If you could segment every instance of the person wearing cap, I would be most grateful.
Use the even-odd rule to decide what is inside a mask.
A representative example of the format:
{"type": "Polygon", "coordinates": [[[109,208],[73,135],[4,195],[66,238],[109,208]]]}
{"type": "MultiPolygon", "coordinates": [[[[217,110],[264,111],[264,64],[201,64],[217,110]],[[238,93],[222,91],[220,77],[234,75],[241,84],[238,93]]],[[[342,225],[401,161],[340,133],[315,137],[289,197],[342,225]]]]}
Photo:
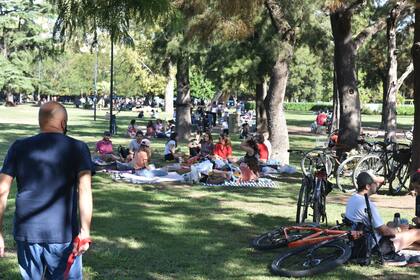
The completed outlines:
{"type": "Polygon", "coordinates": [[[134,155],[133,159],[131,163],[133,169],[138,170],[144,169],[148,168],[149,158],[150,160],[151,154],[151,150],[150,148],[151,144],[150,140],[146,139],[142,139],[141,141],[139,150],[134,155]]]}
{"type": "Polygon", "coordinates": [[[139,149],[131,156],[131,160],[127,163],[117,161],[117,169],[122,171],[127,170],[139,170],[147,168],[148,162],[151,156],[151,152],[150,147],[151,143],[150,140],[146,139],[142,139],[139,144],[139,149]]]}
{"type": "Polygon", "coordinates": [[[106,162],[115,161],[121,158],[113,154],[113,147],[111,139],[110,141],[111,133],[108,131],[104,131],[103,138],[103,139],[97,142],[96,145],[96,151],[98,158],[106,162]]]}
{"type": "MultiPolygon", "coordinates": [[[[376,193],[380,185],[384,183],[384,179],[376,176],[371,171],[363,171],[357,177],[357,192],[351,196],[347,203],[345,217],[356,224],[360,222],[369,225],[368,215],[365,210],[366,208],[366,204],[364,196],[366,194],[370,196],[376,193]]],[[[369,200],[372,216],[373,227],[375,228],[378,241],[383,237],[394,237],[390,240],[392,241],[396,252],[397,252],[408,247],[414,243],[420,243],[420,230],[416,229],[409,229],[409,225],[401,225],[395,228],[385,225],[385,224],[380,216],[375,204],[369,200]]],[[[396,266],[405,260],[399,260],[397,254],[394,259],[386,259],[387,263],[390,264],[395,261],[396,266]]]]}

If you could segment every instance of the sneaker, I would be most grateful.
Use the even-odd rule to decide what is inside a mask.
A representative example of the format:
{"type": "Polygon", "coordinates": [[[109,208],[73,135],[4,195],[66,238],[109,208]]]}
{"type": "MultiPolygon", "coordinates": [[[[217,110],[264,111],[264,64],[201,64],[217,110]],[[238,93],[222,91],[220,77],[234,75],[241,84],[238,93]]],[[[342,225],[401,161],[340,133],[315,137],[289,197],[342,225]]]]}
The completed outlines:
{"type": "Polygon", "coordinates": [[[404,255],[400,255],[394,252],[391,253],[384,256],[384,265],[389,266],[403,266],[407,265],[407,261],[404,255]]]}
{"type": "Polygon", "coordinates": [[[412,255],[412,257],[411,255],[407,261],[407,266],[412,267],[420,267],[420,255],[412,255]]]}

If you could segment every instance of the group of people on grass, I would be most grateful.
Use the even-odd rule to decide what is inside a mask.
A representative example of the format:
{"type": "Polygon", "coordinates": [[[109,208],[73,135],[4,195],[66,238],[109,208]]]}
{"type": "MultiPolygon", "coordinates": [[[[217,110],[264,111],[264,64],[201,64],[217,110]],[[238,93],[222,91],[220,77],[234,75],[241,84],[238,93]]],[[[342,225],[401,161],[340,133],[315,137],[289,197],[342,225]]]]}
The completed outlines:
{"type": "MultiPolygon", "coordinates": [[[[93,168],[89,149],[86,143],[67,136],[67,112],[64,106],[56,102],[49,102],[42,105],[39,111],[39,120],[40,132],[33,136],[16,140],[9,148],[0,171],[0,259],[6,256],[5,228],[3,224],[7,202],[12,186],[16,180],[15,214],[13,235],[16,242],[16,253],[22,279],[83,279],[82,256],[89,248],[91,243],[90,230],[93,209],[92,188],[92,176],[95,172],[93,168]]],[[[400,250],[420,244],[420,229],[413,229],[404,224],[392,225],[383,222],[375,205],[371,201],[372,224],[382,243],[388,239],[392,242],[392,249],[386,260],[400,265],[408,261],[400,255],[394,254],[400,250]]],[[[201,138],[196,138],[199,148],[194,156],[189,156],[188,160],[194,161],[189,168],[196,173],[201,163],[217,165],[216,160],[223,159],[226,165],[215,169],[226,178],[233,175],[225,166],[232,168],[228,163],[236,161],[232,155],[230,142],[225,134],[220,136],[218,143],[213,146],[210,133],[204,133],[201,138]]],[[[346,216],[354,223],[369,223],[364,195],[372,196],[384,181],[370,172],[361,172],[357,178],[357,192],[350,198],[346,208],[346,216]]],[[[147,173],[151,154],[151,141],[138,133],[132,141],[129,155],[132,160],[137,160],[133,167],[147,173]]],[[[244,166],[258,175],[257,166],[264,152],[258,144],[265,144],[265,138],[246,138],[240,148],[245,151],[244,157],[235,163],[244,166]]],[[[119,157],[113,153],[113,148],[109,133],[104,133],[103,139],[96,144],[96,152],[105,159],[113,160],[119,157]]],[[[177,134],[172,134],[166,144],[165,153],[175,160],[177,151],[177,134]]],[[[417,195],[417,207],[420,207],[420,170],[412,176],[413,194],[417,195]]],[[[419,225],[420,208],[413,222],[419,225]]],[[[266,145],[269,158],[270,148],[266,145]]],[[[242,172],[241,177],[247,176],[242,172]]]]}
{"type": "Polygon", "coordinates": [[[175,125],[173,121],[169,121],[167,127],[164,126],[164,122],[160,119],[158,119],[154,122],[151,120],[148,122],[144,133],[138,125],[137,127],[136,120],[132,119],[127,129],[126,135],[130,138],[136,138],[137,133],[139,133],[149,138],[168,138],[172,132],[174,132],[175,125]]]}
{"type": "MultiPolygon", "coordinates": [[[[267,138],[262,134],[246,137],[239,147],[246,153],[240,158],[233,156],[233,151],[231,141],[229,135],[223,133],[219,135],[217,142],[213,141],[213,137],[211,133],[207,131],[202,133],[197,133],[190,140],[188,145],[189,153],[181,153],[178,147],[178,135],[174,132],[171,133],[165,145],[163,157],[164,161],[169,163],[174,162],[179,162],[179,171],[184,172],[192,171],[191,167],[197,167],[199,171],[199,178],[204,177],[202,181],[205,182],[209,181],[231,180],[236,169],[237,173],[237,179],[246,181],[258,179],[261,165],[266,164],[270,158],[271,152],[271,145],[267,138]],[[209,179],[209,175],[215,175],[209,179]],[[218,176],[217,180],[213,178],[218,176]]],[[[152,137],[149,133],[144,134],[141,130],[137,129],[135,136],[129,143],[127,148],[114,149],[111,139],[111,134],[107,131],[105,131],[101,140],[96,143],[96,159],[107,163],[116,162],[116,166],[118,170],[132,170],[140,175],[144,175],[146,170],[154,170],[153,165],[150,165],[152,153],[151,144],[152,137]]],[[[163,176],[167,174],[166,172],[159,172],[153,171],[146,176],[163,176]]],[[[134,127],[135,123],[131,123],[130,126],[134,127]]]]}

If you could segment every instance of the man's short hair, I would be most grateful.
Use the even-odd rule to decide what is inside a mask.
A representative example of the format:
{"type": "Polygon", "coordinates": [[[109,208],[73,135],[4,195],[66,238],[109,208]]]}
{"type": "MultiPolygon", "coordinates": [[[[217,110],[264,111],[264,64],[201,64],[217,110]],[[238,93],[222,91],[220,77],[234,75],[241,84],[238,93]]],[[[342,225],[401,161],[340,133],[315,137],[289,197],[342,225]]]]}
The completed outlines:
{"type": "Polygon", "coordinates": [[[368,185],[375,183],[383,183],[384,180],[381,178],[376,176],[370,171],[362,171],[357,177],[357,183],[358,191],[362,191],[368,185]]]}

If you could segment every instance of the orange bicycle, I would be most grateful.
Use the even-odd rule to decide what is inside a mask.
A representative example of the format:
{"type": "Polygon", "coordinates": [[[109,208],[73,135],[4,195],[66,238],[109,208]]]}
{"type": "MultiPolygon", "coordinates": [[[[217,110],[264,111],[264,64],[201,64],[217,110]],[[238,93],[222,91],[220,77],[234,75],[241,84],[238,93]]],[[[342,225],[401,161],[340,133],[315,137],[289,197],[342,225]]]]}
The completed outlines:
{"type": "MultiPolygon", "coordinates": [[[[376,251],[379,255],[382,263],[383,257],[372,226],[362,226],[356,230],[343,230],[342,228],[346,226],[355,226],[350,221],[344,218],[344,222],[328,229],[324,229],[310,225],[281,227],[261,235],[252,240],[252,245],[255,249],[262,250],[268,250],[283,247],[287,247],[291,249],[280,255],[271,263],[271,271],[273,274],[290,277],[298,277],[309,276],[329,271],[346,262],[351,258],[359,258],[358,246],[355,246],[356,242],[360,244],[366,251],[363,262],[363,264],[370,264],[371,251],[370,240],[375,241],[376,251]]],[[[368,198],[365,196],[367,206],[366,211],[370,221],[372,220],[368,198]]]]}

